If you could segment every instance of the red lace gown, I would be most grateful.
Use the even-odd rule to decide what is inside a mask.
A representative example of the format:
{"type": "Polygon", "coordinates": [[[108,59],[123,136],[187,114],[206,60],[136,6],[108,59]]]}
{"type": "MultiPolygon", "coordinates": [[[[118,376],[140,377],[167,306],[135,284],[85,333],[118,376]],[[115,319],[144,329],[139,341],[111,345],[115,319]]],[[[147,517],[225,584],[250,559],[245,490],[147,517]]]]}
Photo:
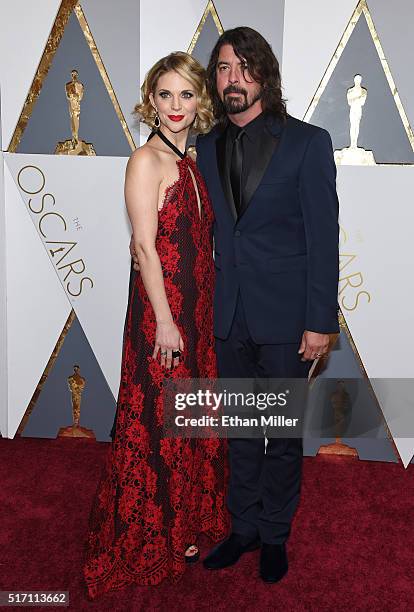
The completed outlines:
{"type": "Polygon", "coordinates": [[[129,584],[156,585],[168,576],[175,583],[185,571],[185,550],[202,532],[216,542],[226,536],[229,524],[225,503],[225,492],[228,474],[225,440],[214,438],[183,439],[163,437],[163,404],[162,383],[167,378],[213,378],[217,375],[213,341],[212,303],[214,272],[212,256],[212,232],[213,212],[204,181],[192,159],[188,156],[177,161],[180,178],[166,190],[163,207],[160,211],[156,247],[161,261],[167,297],[175,321],[183,338],[185,350],[177,367],[168,371],[152,358],[156,328],[155,317],[140,275],[131,268],[129,295],[124,331],[124,341],[115,435],[109,451],[90,517],[84,572],[89,597],[94,598],[108,591],[121,588],[129,584]],[[201,216],[191,171],[195,179],[201,203],[201,216]]]}

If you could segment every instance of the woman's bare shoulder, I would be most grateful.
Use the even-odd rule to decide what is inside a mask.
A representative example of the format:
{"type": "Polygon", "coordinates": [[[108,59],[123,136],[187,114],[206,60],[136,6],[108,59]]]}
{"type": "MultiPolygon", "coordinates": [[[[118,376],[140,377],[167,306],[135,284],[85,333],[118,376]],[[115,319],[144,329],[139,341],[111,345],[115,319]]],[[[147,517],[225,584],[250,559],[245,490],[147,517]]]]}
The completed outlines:
{"type": "Polygon", "coordinates": [[[159,161],[159,155],[156,149],[148,145],[148,143],[146,143],[138,148],[134,150],[129,159],[128,165],[134,166],[138,165],[142,165],[146,167],[155,166],[159,161]]]}
{"type": "Polygon", "coordinates": [[[160,161],[158,153],[154,148],[145,143],[145,144],[134,151],[129,158],[126,170],[126,174],[135,180],[148,182],[148,180],[159,182],[160,180],[160,161]]]}

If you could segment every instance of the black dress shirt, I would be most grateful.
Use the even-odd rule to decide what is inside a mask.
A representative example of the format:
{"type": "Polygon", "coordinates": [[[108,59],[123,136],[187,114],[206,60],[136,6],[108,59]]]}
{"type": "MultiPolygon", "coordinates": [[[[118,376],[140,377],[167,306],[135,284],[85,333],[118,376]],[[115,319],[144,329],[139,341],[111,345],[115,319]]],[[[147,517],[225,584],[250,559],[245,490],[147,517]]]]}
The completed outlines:
{"type": "Polygon", "coordinates": [[[234,141],[242,128],[245,132],[242,142],[243,157],[242,170],[242,190],[245,188],[248,172],[254,163],[254,157],[256,148],[254,145],[256,141],[261,135],[265,126],[266,114],[262,112],[260,115],[241,128],[230,121],[227,128],[227,139],[229,139],[227,150],[231,153],[234,141]]]}

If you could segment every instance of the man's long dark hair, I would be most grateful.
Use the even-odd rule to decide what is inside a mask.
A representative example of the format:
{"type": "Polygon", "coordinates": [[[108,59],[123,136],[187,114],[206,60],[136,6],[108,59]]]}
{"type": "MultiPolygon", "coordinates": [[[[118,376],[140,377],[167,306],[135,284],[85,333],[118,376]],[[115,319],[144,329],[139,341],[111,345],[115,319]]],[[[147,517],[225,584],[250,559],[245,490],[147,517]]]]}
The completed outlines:
{"type": "Polygon", "coordinates": [[[228,121],[225,108],[217,92],[216,77],[216,70],[220,50],[223,45],[228,44],[232,46],[235,54],[242,60],[247,61],[248,71],[252,78],[263,87],[261,101],[263,110],[272,113],[285,122],[287,116],[285,101],[282,96],[280,71],[278,61],[269,44],[260,33],[250,27],[238,27],[226,31],[221,35],[212,51],[207,69],[207,88],[212,101],[214,117],[220,126],[224,127],[228,121]]]}

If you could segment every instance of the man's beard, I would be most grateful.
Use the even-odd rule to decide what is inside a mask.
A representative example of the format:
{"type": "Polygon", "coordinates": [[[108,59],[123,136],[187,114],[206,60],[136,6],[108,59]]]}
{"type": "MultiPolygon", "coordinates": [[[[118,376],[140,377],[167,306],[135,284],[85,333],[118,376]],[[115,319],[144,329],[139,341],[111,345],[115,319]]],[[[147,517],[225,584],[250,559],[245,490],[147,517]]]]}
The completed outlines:
{"type": "Polygon", "coordinates": [[[227,114],[237,114],[245,111],[249,108],[256,102],[261,99],[262,95],[262,88],[255,94],[252,100],[248,101],[248,96],[247,91],[241,88],[234,86],[230,86],[223,90],[223,103],[225,110],[227,114]],[[228,93],[237,93],[241,95],[241,98],[227,97],[228,93]]]}

